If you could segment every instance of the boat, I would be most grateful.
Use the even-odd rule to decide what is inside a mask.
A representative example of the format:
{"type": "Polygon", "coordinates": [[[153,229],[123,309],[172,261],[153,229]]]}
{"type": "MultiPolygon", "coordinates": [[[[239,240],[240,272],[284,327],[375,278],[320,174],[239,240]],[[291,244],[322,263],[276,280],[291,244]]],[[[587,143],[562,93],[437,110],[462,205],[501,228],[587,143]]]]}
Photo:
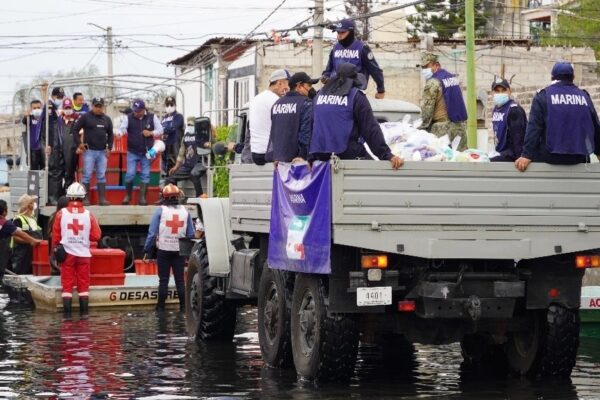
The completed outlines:
{"type": "MultiPolygon", "coordinates": [[[[128,307],[155,306],[158,298],[158,275],[137,275],[133,273],[126,273],[123,285],[112,285],[90,286],[89,291],[89,308],[119,308],[128,307]]],[[[62,311],[61,287],[60,276],[42,276],[24,275],[36,309],[51,311],[62,311]]],[[[173,277],[170,277],[166,305],[180,305],[173,277]]],[[[76,290],[73,294],[73,307],[78,308],[79,304],[76,290]]]]}

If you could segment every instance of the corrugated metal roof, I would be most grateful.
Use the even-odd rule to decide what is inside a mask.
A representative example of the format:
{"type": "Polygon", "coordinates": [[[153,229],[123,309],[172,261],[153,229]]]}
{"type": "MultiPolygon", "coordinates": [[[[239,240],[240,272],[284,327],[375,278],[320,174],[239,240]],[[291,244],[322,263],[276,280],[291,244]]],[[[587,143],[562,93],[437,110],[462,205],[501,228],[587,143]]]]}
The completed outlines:
{"type": "Polygon", "coordinates": [[[216,37],[206,40],[202,45],[190,52],[178,58],[168,62],[167,65],[187,65],[196,58],[196,56],[200,55],[205,52],[210,51],[213,45],[217,45],[223,48],[223,59],[226,61],[232,61],[238,58],[244,50],[245,50],[256,41],[249,39],[242,41],[242,38],[223,37],[216,37]]]}

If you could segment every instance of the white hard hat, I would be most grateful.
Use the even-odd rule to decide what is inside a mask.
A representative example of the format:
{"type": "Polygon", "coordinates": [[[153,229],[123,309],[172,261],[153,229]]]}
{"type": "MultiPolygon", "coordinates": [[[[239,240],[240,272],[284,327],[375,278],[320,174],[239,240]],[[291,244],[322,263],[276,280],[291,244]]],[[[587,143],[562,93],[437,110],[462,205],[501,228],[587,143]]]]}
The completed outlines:
{"type": "Polygon", "coordinates": [[[75,182],[72,184],[67,188],[66,195],[69,198],[85,198],[86,194],[86,191],[83,185],[77,182],[75,182]]]}

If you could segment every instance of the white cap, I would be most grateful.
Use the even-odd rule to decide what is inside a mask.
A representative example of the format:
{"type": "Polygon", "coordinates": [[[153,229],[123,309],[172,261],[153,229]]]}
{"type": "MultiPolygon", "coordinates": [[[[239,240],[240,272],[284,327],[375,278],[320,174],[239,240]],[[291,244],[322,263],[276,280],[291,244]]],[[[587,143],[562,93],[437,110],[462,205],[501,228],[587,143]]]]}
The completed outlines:
{"type": "Polygon", "coordinates": [[[269,82],[275,82],[283,79],[288,80],[291,76],[290,72],[284,69],[278,69],[280,70],[276,70],[270,75],[269,82]]]}

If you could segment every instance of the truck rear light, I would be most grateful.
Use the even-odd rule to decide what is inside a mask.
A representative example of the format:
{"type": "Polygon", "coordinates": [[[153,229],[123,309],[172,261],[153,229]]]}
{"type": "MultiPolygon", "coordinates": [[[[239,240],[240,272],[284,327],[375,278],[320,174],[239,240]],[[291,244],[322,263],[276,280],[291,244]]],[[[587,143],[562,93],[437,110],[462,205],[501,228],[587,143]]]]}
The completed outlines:
{"type": "Polygon", "coordinates": [[[388,267],[388,259],[387,255],[363,255],[361,258],[361,262],[362,268],[379,268],[384,269],[388,267]]]}
{"type": "Polygon", "coordinates": [[[403,312],[414,312],[416,308],[415,301],[411,300],[406,300],[404,301],[399,301],[398,304],[398,311],[403,312]]]}
{"type": "Polygon", "coordinates": [[[576,268],[596,268],[600,267],[600,256],[596,255],[577,255],[576,258],[575,262],[576,268]]]}

